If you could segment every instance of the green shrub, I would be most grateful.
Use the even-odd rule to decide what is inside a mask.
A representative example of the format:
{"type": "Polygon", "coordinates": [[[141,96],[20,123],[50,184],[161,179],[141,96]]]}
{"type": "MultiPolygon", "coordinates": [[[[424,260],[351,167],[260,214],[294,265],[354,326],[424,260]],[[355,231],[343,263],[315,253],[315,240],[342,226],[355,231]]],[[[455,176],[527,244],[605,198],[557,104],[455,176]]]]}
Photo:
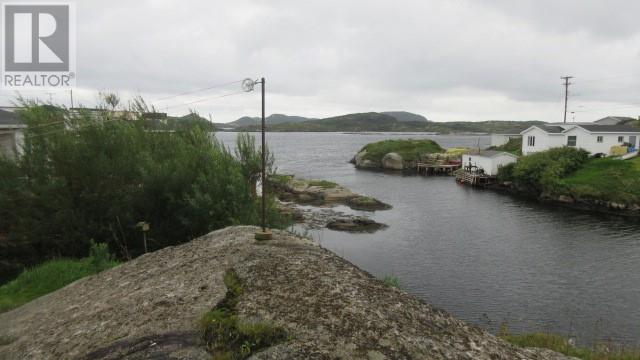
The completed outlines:
{"type": "Polygon", "coordinates": [[[111,262],[111,256],[107,244],[103,243],[95,243],[92,239],[90,242],[90,255],[89,257],[94,268],[95,272],[99,272],[109,267],[109,265],[111,262]]]}
{"type": "Polygon", "coordinates": [[[396,276],[392,275],[387,275],[383,278],[383,282],[385,286],[390,287],[399,288],[401,287],[399,279],[396,276]]]}
{"type": "Polygon", "coordinates": [[[563,191],[563,185],[561,179],[581,168],[589,159],[589,155],[585,150],[568,147],[560,147],[522,157],[515,165],[511,166],[502,167],[498,176],[504,181],[512,181],[517,188],[524,191],[538,196],[544,192],[549,193],[558,193],[563,191]]]}
{"type": "MultiPolygon", "coordinates": [[[[21,269],[55,257],[79,258],[88,256],[89,239],[106,244],[118,258],[127,259],[144,253],[142,236],[136,224],[142,220],[151,224],[147,242],[150,250],[178,244],[226,226],[240,224],[258,224],[260,216],[259,200],[252,196],[251,183],[255,177],[255,159],[258,155],[254,146],[236,157],[217,141],[212,134],[196,125],[182,127],[174,132],[148,132],[143,121],[124,119],[111,112],[70,114],[63,109],[47,106],[29,106],[19,114],[28,126],[25,133],[24,155],[16,162],[0,160],[0,279],[6,279],[21,269]]],[[[269,198],[267,215],[272,227],[287,225],[286,219],[277,213],[273,201],[269,198]]]]}

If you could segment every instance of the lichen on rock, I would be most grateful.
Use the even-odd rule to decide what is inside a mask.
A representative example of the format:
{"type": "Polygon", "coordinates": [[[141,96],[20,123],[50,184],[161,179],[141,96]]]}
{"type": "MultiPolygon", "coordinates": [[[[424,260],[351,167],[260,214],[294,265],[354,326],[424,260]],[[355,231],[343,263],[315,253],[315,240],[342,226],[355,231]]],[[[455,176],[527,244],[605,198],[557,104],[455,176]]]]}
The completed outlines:
{"type": "Polygon", "coordinates": [[[459,320],[398,289],[390,287],[352,264],[306,239],[281,231],[274,231],[274,240],[259,243],[254,240],[255,227],[241,226],[219,230],[185,244],[150,253],[106,271],[77,281],[57,291],[0,315],[0,339],[11,339],[11,343],[0,343],[0,359],[207,359],[211,357],[199,330],[199,319],[226,298],[229,287],[224,281],[225,275],[232,268],[243,288],[234,301],[235,316],[240,323],[266,323],[289,334],[286,341],[252,352],[251,359],[493,359],[567,359],[553,352],[518,348],[476,327],[459,320]]]}

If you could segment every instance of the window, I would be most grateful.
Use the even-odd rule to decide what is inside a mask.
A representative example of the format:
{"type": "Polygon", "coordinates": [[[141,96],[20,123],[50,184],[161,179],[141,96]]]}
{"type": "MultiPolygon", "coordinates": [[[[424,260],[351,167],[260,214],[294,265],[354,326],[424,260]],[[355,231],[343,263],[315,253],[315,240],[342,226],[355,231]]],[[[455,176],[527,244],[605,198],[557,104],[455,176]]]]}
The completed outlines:
{"type": "Polygon", "coordinates": [[[624,136],[618,136],[618,143],[623,143],[624,141],[624,136]]]}
{"type": "Polygon", "coordinates": [[[577,136],[568,136],[567,141],[567,146],[575,147],[577,142],[577,136]]]}
{"type": "Polygon", "coordinates": [[[528,146],[533,147],[535,147],[535,136],[528,136],[528,146]]]}
{"type": "Polygon", "coordinates": [[[602,143],[603,141],[603,136],[597,136],[597,141],[598,143],[602,143]]]}

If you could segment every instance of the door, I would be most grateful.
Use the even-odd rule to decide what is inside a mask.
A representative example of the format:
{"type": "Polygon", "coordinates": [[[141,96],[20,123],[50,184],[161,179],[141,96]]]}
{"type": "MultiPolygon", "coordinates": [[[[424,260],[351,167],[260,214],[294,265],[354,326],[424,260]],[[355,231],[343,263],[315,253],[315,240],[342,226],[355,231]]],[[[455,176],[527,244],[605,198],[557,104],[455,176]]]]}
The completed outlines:
{"type": "Polygon", "coordinates": [[[631,146],[631,147],[635,148],[637,147],[636,140],[636,136],[629,136],[629,142],[631,146]]]}

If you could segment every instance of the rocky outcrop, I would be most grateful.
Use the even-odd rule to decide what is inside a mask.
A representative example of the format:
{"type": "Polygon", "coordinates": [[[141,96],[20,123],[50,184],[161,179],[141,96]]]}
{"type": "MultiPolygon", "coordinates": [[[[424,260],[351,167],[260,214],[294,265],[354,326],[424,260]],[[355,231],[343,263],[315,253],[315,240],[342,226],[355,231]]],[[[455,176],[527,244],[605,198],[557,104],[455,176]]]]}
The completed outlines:
{"type": "Polygon", "coordinates": [[[228,292],[222,275],[232,271],[242,283],[242,291],[234,304],[239,321],[250,323],[261,321],[285,330],[289,337],[286,341],[254,353],[252,359],[566,359],[553,352],[518,348],[478,328],[462,322],[400,290],[390,287],[348,262],[302,238],[275,230],[273,240],[259,243],[254,240],[255,227],[233,227],[214,232],[185,244],[150,253],[114,268],[80,280],[0,316],[0,359],[211,359],[200,339],[198,320],[221,301],[228,292]]]}
{"type": "Polygon", "coordinates": [[[390,209],[391,206],[376,199],[354,193],[348,189],[332,182],[316,180],[308,180],[296,178],[292,175],[279,175],[270,180],[270,185],[272,189],[281,201],[294,202],[301,204],[309,204],[321,206],[325,205],[342,204],[349,206],[353,209],[369,211],[382,210],[390,209]]]}
{"type": "Polygon", "coordinates": [[[388,227],[387,225],[376,222],[366,217],[349,214],[329,208],[323,207],[301,207],[293,203],[285,203],[279,202],[278,206],[281,212],[289,217],[300,226],[302,230],[315,230],[324,228],[328,228],[339,231],[358,232],[367,232],[371,233],[388,227]]]}

